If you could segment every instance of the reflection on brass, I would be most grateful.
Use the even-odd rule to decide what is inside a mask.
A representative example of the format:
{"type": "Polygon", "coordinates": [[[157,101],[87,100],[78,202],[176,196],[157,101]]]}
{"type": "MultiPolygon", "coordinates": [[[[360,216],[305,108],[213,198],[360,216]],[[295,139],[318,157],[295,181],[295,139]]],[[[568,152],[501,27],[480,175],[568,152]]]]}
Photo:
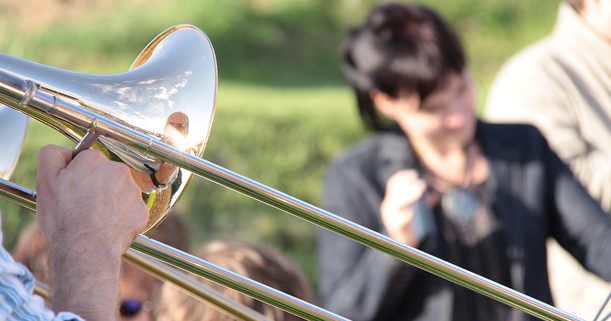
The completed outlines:
{"type": "Polygon", "coordinates": [[[0,150],[0,178],[9,179],[17,164],[26,132],[28,123],[28,117],[4,105],[0,104],[0,140],[2,147],[0,150]]]}
{"type": "MultiPolygon", "coordinates": [[[[0,74],[8,88],[0,88],[0,104],[4,103],[58,130],[75,142],[81,141],[92,121],[89,116],[116,122],[130,128],[147,137],[151,144],[157,142],[169,145],[184,153],[200,158],[203,153],[212,122],[216,98],[217,80],[216,60],[212,46],[206,35],[198,28],[188,25],[180,25],[168,29],[151,41],[138,57],[128,71],[110,75],[80,73],[47,66],[0,53],[0,74]],[[79,109],[83,112],[76,112],[71,107],[79,109]]],[[[151,155],[136,146],[129,140],[112,137],[113,129],[97,128],[95,133],[101,133],[92,148],[100,150],[111,160],[123,162],[129,166],[135,181],[142,189],[144,199],[150,210],[150,219],[143,233],[160,223],[175,204],[191,177],[192,173],[151,155]]]]}
{"type": "MultiPolygon", "coordinates": [[[[134,180],[144,193],[151,193],[164,190],[174,182],[179,173],[179,168],[172,164],[156,159],[152,159],[152,161],[147,161],[145,157],[140,157],[142,163],[138,164],[133,164],[130,168],[134,180]]],[[[166,143],[176,148],[182,149],[179,143],[185,140],[188,135],[189,118],[184,112],[174,112],[168,118],[164,127],[164,132],[161,140],[166,143]]]]}

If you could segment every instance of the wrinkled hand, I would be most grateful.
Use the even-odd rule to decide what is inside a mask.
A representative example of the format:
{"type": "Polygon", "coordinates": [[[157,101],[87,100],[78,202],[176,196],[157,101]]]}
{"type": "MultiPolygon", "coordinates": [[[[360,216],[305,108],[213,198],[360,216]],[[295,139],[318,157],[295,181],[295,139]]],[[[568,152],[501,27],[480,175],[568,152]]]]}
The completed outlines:
{"type": "Polygon", "coordinates": [[[390,177],[387,183],[385,196],[380,208],[382,220],[390,237],[396,240],[413,247],[417,247],[420,244],[412,225],[414,213],[411,205],[421,198],[426,189],[426,182],[418,177],[418,173],[414,170],[401,170],[390,177]]]}
{"type": "Polygon", "coordinates": [[[43,232],[51,244],[64,243],[71,246],[100,249],[107,249],[114,255],[121,255],[144,227],[148,218],[148,210],[141,197],[140,189],[133,181],[128,167],[124,164],[110,161],[98,150],[85,150],[71,160],[72,149],[47,146],[39,151],[37,182],[36,180],[38,216],[43,232]]]}
{"type": "Polygon", "coordinates": [[[134,182],[126,165],[108,160],[99,150],[86,150],[80,153],[72,160],[72,149],[68,147],[64,148],[49,145],[40,150],[38,158],[37,191],[37,215],[43,232],[50,244],[50,265],[54,279],[51,305],[54,310],[69,311],[81,314],[86,320],[113,320],[116,313],[121,257],[147,222],[149,212],[141,197],[141,190],[134,182]],[[82,308],[86,301],[91,302],[92,307],[82,308]]]}

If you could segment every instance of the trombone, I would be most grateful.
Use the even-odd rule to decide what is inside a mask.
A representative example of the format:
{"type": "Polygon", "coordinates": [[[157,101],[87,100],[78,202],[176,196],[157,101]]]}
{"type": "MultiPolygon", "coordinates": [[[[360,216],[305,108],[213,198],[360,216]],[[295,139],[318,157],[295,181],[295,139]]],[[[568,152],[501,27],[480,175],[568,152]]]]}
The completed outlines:
{"type": "MultiPolygon", "coordinates": [[[[110,75],[83,74],[42,65],[0,53],[0,103],[9,106],[54,128],[79,144],[76,149],[91,147],[101,150],[111,159],[125,162],[131,167],[134,178],[143,191],[143,197],[151,212],[144,234],[160,223],[175,203],[193,174],[199,176],[399,259],[412,265],[545,320],[581,320],[570,314],[385,236],[205,160],[201,158],[211,127],[216,97],[217,79],[216,62],[212,45],[203,31],[191,25],[180,25],[168,29],[152,40],[126,72],[110,75]],[[201,128],[189,127],[189,123],[204,124],[201,128]]],[[[213,265],[193,256],[140,235],[131,246],[131,249],[208,279],[308,320],[345,320],[345,318],[213,265]]],[[[35,209],[35,193],[4,180],[0,184],[0,194],[27,208],[35,209]]],[[[136,262],[146,268],[146,263],[136,262]]]]}

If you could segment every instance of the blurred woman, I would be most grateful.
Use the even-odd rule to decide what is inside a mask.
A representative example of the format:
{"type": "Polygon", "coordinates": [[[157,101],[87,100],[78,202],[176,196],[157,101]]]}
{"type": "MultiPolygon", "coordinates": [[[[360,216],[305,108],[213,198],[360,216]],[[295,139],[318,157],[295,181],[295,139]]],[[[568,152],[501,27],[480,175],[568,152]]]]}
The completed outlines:
{"type": "MultiPolygon", "coordinates": [[[[403,3],[383,3],[373,9],[364,25],[352,31],[342,48],[345,73],[355,90],[361,117],[366,125],[377,133],[337,158],[329,168],[325,188],[325,208],[352,221],[377,231],[545,302],[552,304],[546,268],[546,238],[553,237],[587,268],[607,280],[611,280],[611,220],[573,177],[570,171],[549,148],[546,141],[534,127],[523,125],[494,125],[481,122],[475,117],[473,84],[465,69],[464,51],[455,33],[436,13],[422,6],[403,3]]],[[[321,231],[319,238],[320,268],[320,296],[323,306],[353,320],[522,320],[530,318],[523,313],[476,293],[417,269],[374,250],[327,231],[321,231]]]]}

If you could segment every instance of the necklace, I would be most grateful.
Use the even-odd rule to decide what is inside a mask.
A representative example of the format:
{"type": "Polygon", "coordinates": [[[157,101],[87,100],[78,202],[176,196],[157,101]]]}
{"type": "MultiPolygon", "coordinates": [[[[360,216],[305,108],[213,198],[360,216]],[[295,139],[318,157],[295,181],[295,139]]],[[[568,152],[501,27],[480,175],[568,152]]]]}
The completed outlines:
{"type": "Polygon", "coordinates": [[[479,202],[473,191],[469,188],[454,188],[449,191],[441,195],[441,205],[445,216],[462,224],[470,223],[473,219],[477,208],[479,204],[479,202]]]}

